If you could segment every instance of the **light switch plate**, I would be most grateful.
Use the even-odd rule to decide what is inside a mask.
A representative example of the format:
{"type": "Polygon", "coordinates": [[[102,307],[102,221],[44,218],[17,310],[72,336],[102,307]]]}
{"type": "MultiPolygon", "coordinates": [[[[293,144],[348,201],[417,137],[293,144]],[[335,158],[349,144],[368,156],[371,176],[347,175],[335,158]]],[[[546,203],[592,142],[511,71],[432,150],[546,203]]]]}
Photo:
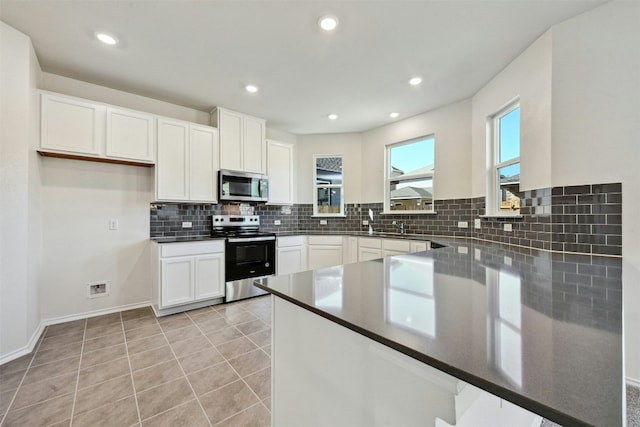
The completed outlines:
{"type": "Polygon", "coordinates": [[[459,221],[458,224],[458,228],[468,228],[468,222],[466,221],[459,221]]]}
{"type": "Polygon", "coordinates": [[[363,226],[367,226],[369,225],[369,221],[367,220],[363,220],[362,223],[363,226]]]}
{"type": "Polygon", "coordinates": [[[504,224],[504,231],[506,232],[510,232],[514,231],[512,229],[512,224],[504,224]]]}
{"type": "Polygon", "coordinates": [[[327,225],[327,220],[320,220],[320,225],[327,225]]]}
{"type": "Polygon", "coordinates": [[[474,228],[477,229],[481,229],[481,219],[479,218],[475,219],[474,220],[474,228]]]}
{"type": "Polygon", "coordinates": [[[184,221],[186,222],[182,222],[182,228],[192,228],[192,222],[188,222],[184,221]]]}
{"type": "Polygon", "coordinates": [[[274,220],[274,225],[281,225],[281,220],[274,220]]]}

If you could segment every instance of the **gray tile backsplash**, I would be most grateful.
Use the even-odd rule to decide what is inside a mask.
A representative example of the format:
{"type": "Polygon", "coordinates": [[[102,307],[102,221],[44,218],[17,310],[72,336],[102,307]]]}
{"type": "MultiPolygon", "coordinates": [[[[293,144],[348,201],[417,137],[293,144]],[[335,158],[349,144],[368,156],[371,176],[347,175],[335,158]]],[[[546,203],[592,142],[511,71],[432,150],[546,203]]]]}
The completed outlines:
{"type": "MultiPolygon", "coordinates": [[[[498,218],[482,217],[480,229],[474,229],[474,220],[485,214],[485,197],[457,199],[436,200],[434,214],[382,214],[383,203],[346,204],[344,217],[314,217],[312,204],[299,204],[291,206],[254,205],[255,213],[261,217],[261,230],[268,232],[349,232],[368,231],[370,227],[377,232],[397,232],[399,227],[392,222],[404,224],[405,233],[462,237],[470,237],[524,247],[573,253],[622,255],[622,187],[620,183],[599,184],[546,188],[521,192],[521,216],[514,218],[498,218]],[[512,232],[504,231],[504,223],[512,224],[512,232]],[[467,228],[458,227],[460,222],[467,222],[467,228]],[[327,220],[327,225],[320,225],[320,220],[327,220]],[[368,226],[361,225],[364,220],[370,221],[368,226]],[[276,219],[280,221],[280,225],[275,224],[276,219]]],[[[156,203],[151,205],[151,237],[196,236],[210,235],[212,214],[240,214],[239,204],[162,204],[156,203]],[[192,221],[192,229],[182,229],[182,221],[192,221]]]]}

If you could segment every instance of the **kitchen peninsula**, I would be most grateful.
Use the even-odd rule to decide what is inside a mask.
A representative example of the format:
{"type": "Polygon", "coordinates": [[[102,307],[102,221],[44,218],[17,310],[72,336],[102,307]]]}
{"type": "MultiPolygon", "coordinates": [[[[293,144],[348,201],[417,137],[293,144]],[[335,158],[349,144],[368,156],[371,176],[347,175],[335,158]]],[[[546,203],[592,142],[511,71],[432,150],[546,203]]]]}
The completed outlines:
{"type": "Polygon", "coordinates": [[[471,403],[463,401],[461,390],[468,384],[563,425],[621,426],[624,418],[624,393],[622,345],[621,260],[617,258],[553,253],[471,240],[434,238],[446,248],[269,278],[255,284],[273,294],[273,382],[272,425],[387,425],[393,419],[396,425],[427,425],[442,426],[458,424],[471,403]]]}

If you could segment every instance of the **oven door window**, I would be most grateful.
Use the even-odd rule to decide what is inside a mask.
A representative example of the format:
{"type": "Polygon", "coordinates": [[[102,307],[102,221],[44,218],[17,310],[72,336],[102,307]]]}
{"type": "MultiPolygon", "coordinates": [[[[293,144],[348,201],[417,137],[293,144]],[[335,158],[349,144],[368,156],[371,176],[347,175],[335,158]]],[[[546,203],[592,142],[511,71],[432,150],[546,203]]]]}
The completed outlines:
{"type": "Polygon", "coordinates": [[[235,248],[236,260],[236,264],[239,266],[248,266],[256,264],[263,264],[268,258],[268,247],[263,244],[254,244],[252,245],[248,245],[238,246],[235,248]]]}

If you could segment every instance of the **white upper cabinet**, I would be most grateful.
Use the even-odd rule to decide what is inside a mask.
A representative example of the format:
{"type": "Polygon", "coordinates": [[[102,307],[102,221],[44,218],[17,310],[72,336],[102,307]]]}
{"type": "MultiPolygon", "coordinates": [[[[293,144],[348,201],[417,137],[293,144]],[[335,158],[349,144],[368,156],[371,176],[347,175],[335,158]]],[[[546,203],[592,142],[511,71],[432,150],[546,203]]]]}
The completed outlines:
{"type": "Polygon", "coordinates": [[[111,107],[106,107],[106,155],[110,157],[134,160],[153,162],[154,158],[155,128],[155,116],[135,111],[111,107]]]}
{"type": "Polygon", "coordinates": [[[189,179],[189,200],[194,201],[204,201],[213,202],[217,201],[217,184],[219,165],[219,141],[218,132],[216,128],[205,126],[201,126],[190,124],[190,146],[189,150],[190,154],[189,179]]]}
{"type": "Polygon", "coordinates": [[[158,119],[158,134],[156,176],[156,200],[177,201],[187,201],[216,202],[218,159],[218,134],[217,129],[209,127],[171,119],[158,119]]]}
{"type": "Polygon", "coordinates": [[[286,205],[293,204],[293,144],[269,140],[267,142],[267,173],[269,180],[269,204],[275,204],[286,205]]]}
{"type": "Polygon", "coordinates": [[[50,150],[77,154],[98,156],[102,154],[102,148],[104,144],[105,108],[106,106],[75,98],[44,93],[41,96],[41,149],[50,150]]]}
{"type": "Polygon", "coordinates": [[[112,163],[120,163],[150,166],[155,162],[155,148],[156,140],[155,127],[156,117],[150,114],[112,106],[88,100],[41,91],[41,153],[57,153],[57,157],[77,158],[112,163]]]}
{"type": "Polygon", "coordinates": [[[234,170],[259,173],[265,173],[266,163],[266,143],[265,139],[266,125],[265,120],[222,108],[216,108],[212,113],[212,122],[218,126],[220,134],[220,168],[234,170]]]}

